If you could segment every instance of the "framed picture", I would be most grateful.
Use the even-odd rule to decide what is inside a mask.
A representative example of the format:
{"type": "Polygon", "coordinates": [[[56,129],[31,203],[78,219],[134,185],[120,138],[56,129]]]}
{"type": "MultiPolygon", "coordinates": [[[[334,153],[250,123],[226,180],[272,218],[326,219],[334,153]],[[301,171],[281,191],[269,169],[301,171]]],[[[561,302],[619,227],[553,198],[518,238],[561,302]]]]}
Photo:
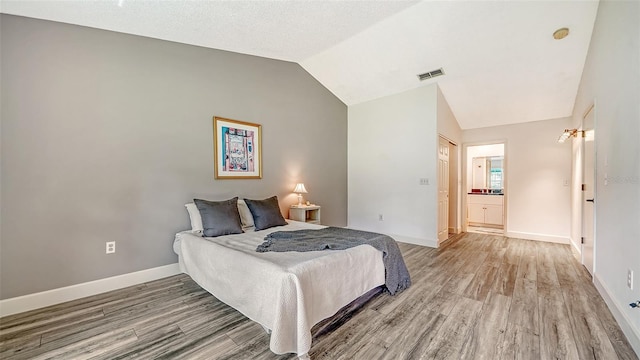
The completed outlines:
{"type": "Polygon", "coordinates": [[[214,117],[213,121],[214,137],[214,153],[215,179],[262,179],[261,152],[261,125],[218,117],[214,117]]]}

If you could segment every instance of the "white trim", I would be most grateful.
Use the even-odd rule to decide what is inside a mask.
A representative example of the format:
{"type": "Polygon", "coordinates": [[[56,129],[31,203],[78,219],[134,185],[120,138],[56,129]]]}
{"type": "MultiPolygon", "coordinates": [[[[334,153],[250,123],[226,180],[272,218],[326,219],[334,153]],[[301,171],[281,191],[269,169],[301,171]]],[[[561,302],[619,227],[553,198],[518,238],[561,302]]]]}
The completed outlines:
{"type": "Polygon", "coordinates": [[[627,316],[624,310],[625,306],[618,303],[611,295],[611,293],[604,283],[599,278],[596,273],[594,277],[594,285],[602,297],[625,335],[631,346],[637,354],[640,354],[640,330],[636,328],[627,316]]]}
{"type": "Polygon", "coordinates": [[[431,247],[434,248],[438,248],[440,243],[436,240],[431,240],[419,238],[415,238],[406,236],[391,234],[388,235],[398,242],[413,244],[416,245],[431,247]]]}
{"type": "Polygon", "coordinates": [[[533,240],[547,242],[565,244],[571,243],[569,237],[553,235],[533,233],[508,231],[504,235],[508,237],[529,240],[533,240]]]}
{"type": "Polygon", "coordinates": [[[572,254],[577,261],[581,264],[582,264],[582,260],[581,247],[577,244],[571,239],[570,240],[571,247],[572,251],[572,254]]]}
{"type": "MultiPolygon", "coordinates": [[[[391,237],[395,240],[399,242],[435,248],[439,248],[439,242],[436,240],[432,240],[420,238],[416,238],[407,236],[400,235],[380,232],[381,233],[391,237]]],[[[373,231],[371,230],[365,230],[347,226],[346,228],[350,229],[366,231],[373,231]]],[[[447,240],[442,240],[445,241],[447,240]]]]}
{"type": "Polygon", "coordinates": [[[0,300],[0,317],[6,316],[61,303],[126,287],[171,276],[176,275],[181,273],[178,263],[158,267],[88,282],[31,294],[2,300],[0,300]]]}
{"type": "Polygon", "coordinates": [[[449,227],[448,230],[450,234],[460,234],[462,231],[461,227],[449,227]]]}
{"type": "Polygon", "coordinates": [[[570,239],[570,243],[579,256],[578,255],[578,259],[582,264],[581,257],[581,253],[582,255],[581,248],[580,244],[579,244],[574,241],[570,239]]]}

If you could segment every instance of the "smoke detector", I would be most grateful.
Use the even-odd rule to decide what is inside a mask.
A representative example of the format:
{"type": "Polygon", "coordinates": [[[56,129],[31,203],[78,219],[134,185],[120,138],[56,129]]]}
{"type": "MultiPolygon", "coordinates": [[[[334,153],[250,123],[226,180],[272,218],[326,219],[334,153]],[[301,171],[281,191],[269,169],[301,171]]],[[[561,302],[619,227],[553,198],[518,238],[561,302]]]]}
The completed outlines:
{"type": "Polygon", "coordinates": [[[445,74],[443,69],[441,68],[421,74],[419,74],[417,75],[420,81],[422,81],[430,79],[434,77],[441,76],[445,74]]]}

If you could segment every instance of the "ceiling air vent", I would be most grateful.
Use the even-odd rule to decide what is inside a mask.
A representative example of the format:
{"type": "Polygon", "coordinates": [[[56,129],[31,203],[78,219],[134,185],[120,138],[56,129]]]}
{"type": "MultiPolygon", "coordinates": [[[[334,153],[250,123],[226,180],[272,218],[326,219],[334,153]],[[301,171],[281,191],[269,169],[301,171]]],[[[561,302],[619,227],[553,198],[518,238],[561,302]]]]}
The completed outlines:
{"type": "Polygon", "coordinates": [[[441,68],[436,70],[435,70],[425,73],[417,75],[421,82],[422,81],[430,79],[434,77],[440,76],[445,74],[443,69],[441,68]]]}

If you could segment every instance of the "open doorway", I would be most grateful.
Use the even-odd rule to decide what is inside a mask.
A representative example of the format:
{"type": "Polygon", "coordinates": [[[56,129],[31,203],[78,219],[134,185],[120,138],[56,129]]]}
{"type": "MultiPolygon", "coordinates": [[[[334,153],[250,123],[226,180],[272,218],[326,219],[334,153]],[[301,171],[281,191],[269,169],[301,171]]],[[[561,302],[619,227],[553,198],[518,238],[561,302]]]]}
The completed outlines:
{"type": "Polygon", "coordinates": [[[466,200],[466,212],[465,223],[467,232],[476,232],[503,235],[505,228],[505,205],[504,196],[506,192],[505,159],[505,147],[504,143],[466,146],[466,182],[465,186],[466,200]]]}

